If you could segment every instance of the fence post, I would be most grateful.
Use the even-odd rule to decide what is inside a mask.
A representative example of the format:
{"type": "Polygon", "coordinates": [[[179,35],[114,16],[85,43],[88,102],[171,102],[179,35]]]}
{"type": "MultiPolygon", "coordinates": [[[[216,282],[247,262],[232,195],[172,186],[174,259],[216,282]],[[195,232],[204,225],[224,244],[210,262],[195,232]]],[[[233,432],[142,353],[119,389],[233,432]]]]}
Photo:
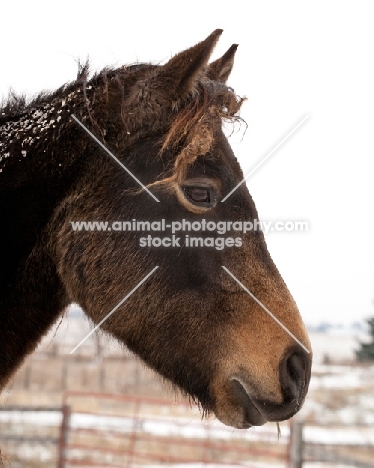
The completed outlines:
{"type": "Polygon", "coordinates": [[[29,389],[30,385],[31,377],[30,378],[31,372],[31,360],[30,362],[26,367],[24,377],[23,388],[25,389],[29,389]]]}
{"type": "Polygon", "coordinates": [[[68,441],[70,429],[71,409],[70,405],[62,405],[62,418],[60,430],[58,449],[58,463],[57,468],[65,468],[66,464],[68,447],[68,441]]]}
{"type": "Polygon", "coordinates": [[[68,364],[64,359],[62,362],[61,381],[61,387],[63,392],[65,392],[67,388],[68,382],[68,364]]]}
{"type": "Polygon", "coordinates": [[[293,419],[291,426],[291,439],[290,452],[291,468],[302,468],[303,464],[303,423],[301,420],[293,419]]]}

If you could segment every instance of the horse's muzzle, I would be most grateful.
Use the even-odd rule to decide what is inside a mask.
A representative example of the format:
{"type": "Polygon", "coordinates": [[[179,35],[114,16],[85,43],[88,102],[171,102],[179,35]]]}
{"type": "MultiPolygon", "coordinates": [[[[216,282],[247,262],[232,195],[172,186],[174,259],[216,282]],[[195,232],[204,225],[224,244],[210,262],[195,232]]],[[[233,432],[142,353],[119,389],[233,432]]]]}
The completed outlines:
{"type": "Polygon", "coordinates": [[[308,388],[311,371],[311,357],[300,348],[293,348],[289,350],[281,361],[279,367],[279,374],[280,386],[283,398],[282,403],[275,403],[271,401],[262,399],[258,395],[258,391],[255,391],[253,386],[242,372],[229,378],[230,382],[228,387],[231,401],[241,414],[241,418],[235,418],[237,422],[234,425],[239,428],[247,428],[253,426],[259,426],[271,421],[276,422],[282,421],[288,419],[298,412],[304,401],[308,388]]]}

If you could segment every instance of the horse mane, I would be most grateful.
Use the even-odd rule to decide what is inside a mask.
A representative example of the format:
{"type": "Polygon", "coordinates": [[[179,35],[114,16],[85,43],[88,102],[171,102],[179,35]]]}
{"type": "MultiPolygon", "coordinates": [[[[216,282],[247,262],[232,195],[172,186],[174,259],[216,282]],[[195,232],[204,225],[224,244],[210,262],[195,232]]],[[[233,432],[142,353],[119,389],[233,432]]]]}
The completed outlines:
{"type": "MultiPolygon", "coordinates": [[[[208,153],[212,144],[216,127],[224,122],[244,122],[238,113],[245,98],[238,97],[232,89],[221,83],[202,77],[195,91],[182,102],[172,102],[165,120],[160,143],[160,155],[169,150],[177,154],[172,175],[166,176],[153,184],[167,184],[184,176],[188,168],[198,157],[208,153]]],[[[91,124],[94,130],[98,131],[104,143],[106,131],[104,124],[105,120],[101,114],[114,115],[109,106],[109,86],[116,86],[121,88],[121,116],[122,134],[131,134],[131,138],[139,138],[144,131],[140,122],[134,133],[133,118],[137,119],[129,109],[128,96],[123,89],[124,85],[131,87],[141,77],[159,66],[146,63],[131,64],[120,68],[105,68],[90,77],[90,65],[88,60],[82,63],[78,62],[78,70],[76,79],[51,92],[42,91],[28,101],[25,95],[17,96],[11,89],[7,100],[0,108],[0,125],[16,120],[26,113],[37,107],[42,107],[51,103],[56,100],[63,99],[70,93],[77,92],[81,94],[87,113],[87,119],[91,124]],[[89,98],[86,91],[94,87],[94,95],[89,98]],[[93,106],[92,101],[96,102],[97,109],[93,106]]],[[[144,126],[147,132],[151,133],[160,130],[150,126],[148,122],[144,126]]],[[[153,119],[156,125],[160,125],[160,121],[153,119]]]]}
{"type": "Polygon", "coordinates": [[[14,120],[20,117],[21,115],[35,107],[42,106],[51,102],[57,98],[62,97],[75,89],[87,80],[90,72],[90,68],[89,59],[84,62],[78,62],[78,67],[77,76],[74,81],[64,84],[54,91],[41,91],[29,99],[23,94],[19,95],[15,93],[13,89],[9,89],[8,96],[0,105],[0,125],[7,123],[10,120],[14,120]]]}

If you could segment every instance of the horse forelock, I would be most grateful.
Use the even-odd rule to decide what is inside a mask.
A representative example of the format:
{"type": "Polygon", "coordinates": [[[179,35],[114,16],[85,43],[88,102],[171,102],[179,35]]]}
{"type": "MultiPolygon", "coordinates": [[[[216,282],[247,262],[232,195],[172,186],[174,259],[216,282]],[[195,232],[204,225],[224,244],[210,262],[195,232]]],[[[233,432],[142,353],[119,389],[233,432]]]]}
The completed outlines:
{"type": "Polygon", "coordinates": [[[245,123],[238,113],[245,99],[236,95],[232,89],[222,84],[208,80],[202,80],[197,93],[184,103],[174,116],[162,143],[160,154],[168,150],[176,153],[172,173],[151,185],[167,185],[176,180],[182,180],[185,176],[188,169],[198,158],[208,154],[212,147],[217,129],[222,127],[222,123],[245,123]]]}

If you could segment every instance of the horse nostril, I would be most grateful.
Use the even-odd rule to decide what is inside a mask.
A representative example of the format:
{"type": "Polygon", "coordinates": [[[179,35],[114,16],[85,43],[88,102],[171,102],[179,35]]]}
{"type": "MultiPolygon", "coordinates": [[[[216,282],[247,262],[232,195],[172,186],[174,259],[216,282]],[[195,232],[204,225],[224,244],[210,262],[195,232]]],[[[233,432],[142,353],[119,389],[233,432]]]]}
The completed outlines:
{"type": "Polygon", "coordinates": [[[286,401],[294,400],[298,401],[305,393],[310,376],[310,357],[302,350],[291,350],[280,363],[280,381],[283,394],[286,401]]]}

